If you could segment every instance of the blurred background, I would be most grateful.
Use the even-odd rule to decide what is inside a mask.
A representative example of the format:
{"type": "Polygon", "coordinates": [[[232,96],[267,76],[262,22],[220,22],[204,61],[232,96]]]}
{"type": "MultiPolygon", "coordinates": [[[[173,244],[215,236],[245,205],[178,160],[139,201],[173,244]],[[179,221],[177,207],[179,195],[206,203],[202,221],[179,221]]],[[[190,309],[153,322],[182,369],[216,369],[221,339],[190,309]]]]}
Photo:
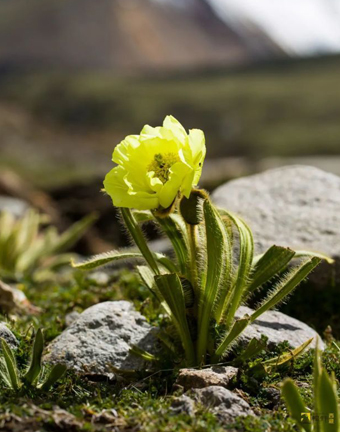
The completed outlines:
{"type": "Polygon", "coordinates": [[[96,209],[101,215],[91,242],[90,253],[107,249],[106,241],[121,244],[120,234],[113,226],[111,201],[100,193],[103,176],[112,167],[111,156],[114,146],[127,134],[138,133],[144,124],[159,125],[167,113],[176,116],[186,128],[198,127],[205,131],[208,151],[202,185],[210,190],[228,179],[282,165],[300,163],[310,164],[340,175],[340,0],[13,0],[0,0],[0,196],[18,198],[44,210],[61,227],[96,209]]]}

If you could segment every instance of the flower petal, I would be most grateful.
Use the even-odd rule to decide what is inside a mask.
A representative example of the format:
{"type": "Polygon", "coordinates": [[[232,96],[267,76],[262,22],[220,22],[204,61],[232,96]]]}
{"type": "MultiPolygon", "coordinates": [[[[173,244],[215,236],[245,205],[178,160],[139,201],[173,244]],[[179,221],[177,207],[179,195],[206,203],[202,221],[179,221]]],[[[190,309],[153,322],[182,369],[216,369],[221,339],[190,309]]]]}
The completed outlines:
{"type": "Polygon", "coordinates": [[[206,155],[205,136],[202,130],[196,129],[191,129],[189,132],[189,144],[191,149],[193,162],[194,165],[198,165],[201,161],[202,165],[206,155]]]}
{"type": "Polygon", "coordinates": [[[119,166],[111,170],[105,177],[104,184],[105,191],[109,194],[112,199],[114,205],[118,207],[122,207],[135,208],[140,210],[144,210],[156,208],[159,206],[159,202],[157,194],[140,191],[135,192],[131,190],[125,180],[127,175],[126,171],[123,167],[119,166]]]}
{"type": "Polygon", "coordinates": [[[188,173],[190,173],[191,169],[188,165],[182,162],[176,162],[170,170],[169,180],[165,183],[163,187],[159,192],[159,199],[160,205],[164,208],[169,207],[176,197],[177,193],[181,190],[181,186],[184,179],[188,173]]]}
{"type": "Polygon", "coordinates": [[[184,145],[187,143],[188,137],[186,132],[184,128],[180,122],[177,119],[170,115],[171,116],[166,116],[163,122],[163,127],[171,132],[175,139],[177,139],[180,144],[184,145]]]}

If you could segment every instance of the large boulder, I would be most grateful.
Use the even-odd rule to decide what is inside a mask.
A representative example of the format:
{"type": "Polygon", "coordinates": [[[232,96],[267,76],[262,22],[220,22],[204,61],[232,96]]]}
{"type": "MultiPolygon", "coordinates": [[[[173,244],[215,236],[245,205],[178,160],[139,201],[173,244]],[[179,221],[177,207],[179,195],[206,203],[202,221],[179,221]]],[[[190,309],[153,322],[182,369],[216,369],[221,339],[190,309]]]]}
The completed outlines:
{"type": "Polygon", "coordinates": [[[262,253],[274,244],[298,249],[322,252],[335,259],[335,264],[331,266],[325,263],[317,268],[313,276],[313,280],[322,286],[326,285],[331,277],[335,277],[335,282],[340,283],[340,177],[309,166],[288,166],[228,182],[215,190],[212,196],[213,201],[219,206],[239,214],[249,223],[254,235],[256,253],[262,253]]]}
{"type": "MultiPolygon", "coordinates": [[[[268,311],[263,314],[244,330],[241,336],[241,341],[248,342],[253,338],[260,339],[262,334],[267,337],[269,347],[272,347],[287,340],[292,348],[296,348],[311,338],[315,338],[311,346],[314,346],[319,338],[319,348],[324,350],[324,344],[318,334],[310,327],[306,324],[281,312],[275,311],[268,311]]],[[[252,315],[253,310],[248,307],[241,306],[236,313],[236,318],[241,318],[246,315],[252,315]]]]}
{"type": "Polygon", "coordinates": [[[136,311],[131,303],[126,301],[108,301],[93,306],[87,309],[76,319],[70,325],[66,330],[53,341],[49,347],[46,359],[53,363],[62,363],[80,373],[97,374],[113,377],[113,367],[122,370],[140,370],[145,368],[145,361],[139,357],[130,353],[131,346],[135,345],[142,349],[152,353],[158,350],[158,344],[156,336],[156,329],[149,325],[144,317],[136,311]]]}

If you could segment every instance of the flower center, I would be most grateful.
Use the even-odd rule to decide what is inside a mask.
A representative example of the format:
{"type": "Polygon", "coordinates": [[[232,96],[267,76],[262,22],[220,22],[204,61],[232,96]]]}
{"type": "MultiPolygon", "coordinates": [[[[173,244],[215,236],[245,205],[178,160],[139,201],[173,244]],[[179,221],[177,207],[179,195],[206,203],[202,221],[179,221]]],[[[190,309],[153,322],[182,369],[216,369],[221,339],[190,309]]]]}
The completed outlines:
{"type": "Polygon", "coordinates": [[[178,155],[174,153],[167,153],[163,154],[155,154],[153,161],[149,164],[148,169],[149,172],[152,171],[155,173],[155,177],[159,178],[162,183],[166,183],[169,179],[170,169],[174,164],[180,160],[178,155]]]}

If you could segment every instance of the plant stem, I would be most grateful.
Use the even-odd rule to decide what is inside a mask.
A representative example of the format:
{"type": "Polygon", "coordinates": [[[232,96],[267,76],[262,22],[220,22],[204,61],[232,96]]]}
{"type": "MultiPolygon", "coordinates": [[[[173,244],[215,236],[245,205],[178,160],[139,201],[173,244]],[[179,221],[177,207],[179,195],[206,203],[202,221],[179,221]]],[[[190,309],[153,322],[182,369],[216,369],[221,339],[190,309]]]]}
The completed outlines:
{"type": "Polygon", "coordinates": [[[155,275],[159,275],[160,273],[158,266],[154,257],[148,246],[141,229],[138,224],[133,215],[130,209],[126,208],[122,208],[121,211],[124,222],[134,241],[155,275]]]}

